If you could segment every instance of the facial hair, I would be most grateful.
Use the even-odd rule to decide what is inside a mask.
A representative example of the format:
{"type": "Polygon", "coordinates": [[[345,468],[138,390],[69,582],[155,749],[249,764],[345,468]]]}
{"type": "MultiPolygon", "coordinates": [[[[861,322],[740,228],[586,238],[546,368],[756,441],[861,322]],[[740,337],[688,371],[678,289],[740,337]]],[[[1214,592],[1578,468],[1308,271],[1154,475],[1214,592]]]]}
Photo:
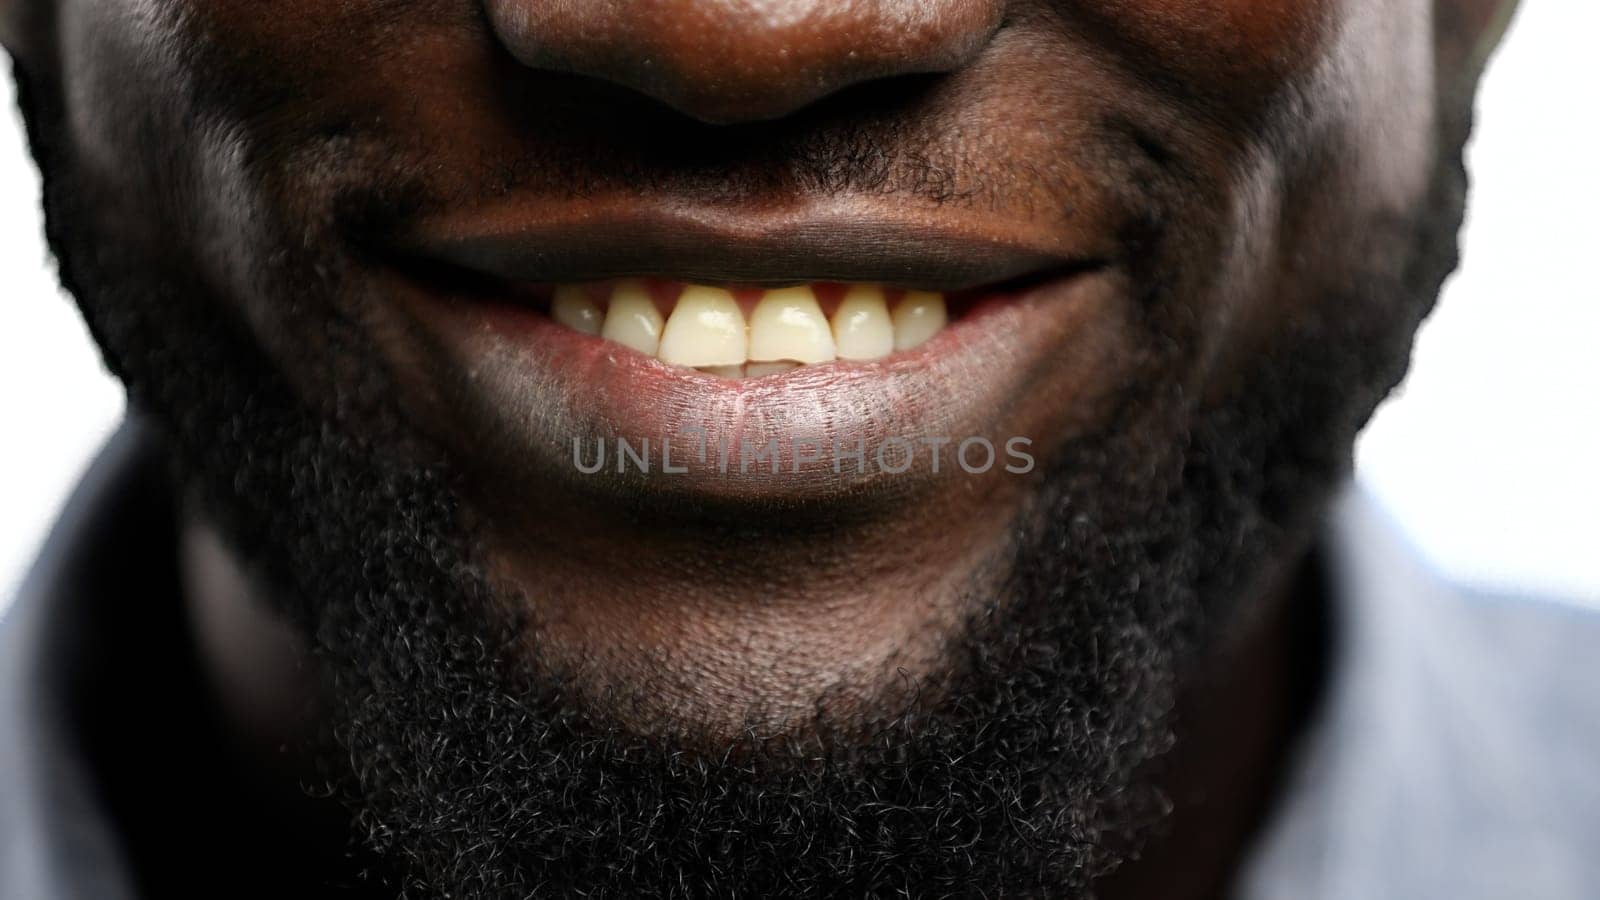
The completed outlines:
{"type": "MultiPolygon", "coordinates": [[[[1252,388],[1196,415],[1177,391],[1155,379],[1127,397],[1104,428],[1065,447],[1017,527],[998,592],[968,598],[971,619],[949,646],[947,670],[902,709],[882,710],[873,729],[853,735],[743,736],[712,750],[633,733],[585,709],[559,677],[529,662],[524,622],[512,612],[539,599],[499,597],[482,572],[453,466],[416,448],[425,443],[386,400],[394,391],[381,374],[349,389],[347,416],[316,411],[178,249],[170,259],[126,252],[72,158],[57,97],[20,79],[19,93],[45,181],[48,233],[67,285],[135,407],[159,423],[177,479],[258,575],[332,680],[330,776],[351,805],[357,839],[388,861],[391,887],[413,896],[1080,896],[1159,820],[1166,804],[1145,773],[1171,742],[1170,713],[1184,674],[1237,616],[1247,588],[1268,563],[1301,544],[1329,493],[1348,472],[1354,434],[1403,373],[1412,334],[1453,265],[1464,183],[1457,140],[1447,140],[1425,208],[1381,232],[1409,248],[1396,265],[1356,276],[1342,289],[1355,316],[1286,335],[1255,360],[1252,388]]],[[[283,283],[302,297],[343,290],[339,261],[291,249],[283,283]]],[[[321,343],[343,371],[383,371],[357,326],[327,321],[321,343]]]]}

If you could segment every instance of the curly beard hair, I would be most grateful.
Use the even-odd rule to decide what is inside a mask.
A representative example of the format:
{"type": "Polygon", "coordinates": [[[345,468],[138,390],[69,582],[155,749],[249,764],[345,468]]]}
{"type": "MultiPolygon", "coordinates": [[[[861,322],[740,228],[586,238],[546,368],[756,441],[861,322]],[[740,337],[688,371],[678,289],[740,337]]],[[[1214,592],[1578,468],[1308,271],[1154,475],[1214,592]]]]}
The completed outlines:
{"type": "MultiPolygon", "coordinates": [[[[972,616],[935,687],[856,733],[741,737],[713,750],[635,734],[576,702],[560,677],[526,658],[526,622],[509,611],[539,600],[498,596],[478,566],[473,532],[450,461],[429,453],[386,398],[393,395],[381,373],[351,387],[337,419],[315,412],[183,253],[127,249],[67,141],[59,86],[18,73],[19,95],[44,180],[48,231],[63,277],[133,405],[159,423],[177,480],[261,577],[335,685],[327,758],[331,782],[352,807],[357,839],[386,862],[378,877],[405,895],[454,897],[1074,896],[1084,894],[1160,819],[1166,804],[1145,773],[1171,742],[1170,713],[1185,672],[1238,614],[1239,598],[1266,564],[1304,545],[1328,494],[1348,472],[1355,433],[1405,370],[1412,335],[1453,265],[1465,180],[1459,156],[1466,124],[1448,130],[1428,201],[1413,219],[1386,223],[1375,237],[1405,246],[1396,265],[1355,278],[1340,301],[1351,314],[1287,336],[1257,360],[1251,389],[1196,417],[1175,390],[1151,380],[1102,431],[1066,448],[1022,519],[996,595],[970,597],[972,616]]],[[[284,271],[300,296],[340,289],[339,264],[300,247],[284,271]]],[[[357,329],[327,323],[323,346],[354,370],[383,372],[357,329]]]]}

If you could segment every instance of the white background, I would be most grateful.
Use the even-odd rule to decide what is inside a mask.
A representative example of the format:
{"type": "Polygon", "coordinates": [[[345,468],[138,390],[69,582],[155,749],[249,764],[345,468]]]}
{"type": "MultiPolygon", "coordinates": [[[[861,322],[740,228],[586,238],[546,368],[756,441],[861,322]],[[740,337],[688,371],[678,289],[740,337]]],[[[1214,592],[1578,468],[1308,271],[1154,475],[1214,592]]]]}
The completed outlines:
{"type": "MultiPolygon", "coordinates": [[[[1526,0],[1504,48],[1491,67],[1480,98],[1479,129],[1469,157],[1476,188],[1465,234],[1465,262],[1419,339],[1412,375],[1401,392],[1384,407],[1359,446],[1359,472],[1432,562],[1456,578],[1492,587],[1544,592],[1600,606],[1600,362],[1600,294],[1595,278],[1600,213],[1593,38],[1600,30],[1600,4],[1526,0]]],[[[78,474],[122,413],[122,390],[105,372],[72,304],[56,285],[41,236],[37,178],[13,115],[0,115],[0,421],[6,424],[0,459],[0,608],[9,597],[78,474]]],[[[0,106],[13,108],[9,78],[0,77],[0,106]]]]}

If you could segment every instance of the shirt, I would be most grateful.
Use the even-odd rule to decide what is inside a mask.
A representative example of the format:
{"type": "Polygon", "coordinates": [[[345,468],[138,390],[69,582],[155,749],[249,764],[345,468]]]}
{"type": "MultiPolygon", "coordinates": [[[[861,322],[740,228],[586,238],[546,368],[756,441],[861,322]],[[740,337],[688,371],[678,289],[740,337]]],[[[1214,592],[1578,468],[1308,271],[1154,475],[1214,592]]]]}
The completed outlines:
{"type": "MultiPolygon", "coordinates": [[[[1499,597],[1457,588],[1427,569],[1370,497],[1352,485],[1331,509],[1320,548],[1332,582],[1333,648],[1324,696],[1293,750],[1287,782],[1242,868],[1235,893],[1245,900],[1590,900],[1600,896],[1600,613],[1526,597],[1499,597]]],[[[149,855],[229,866],[229,844],[204,830],[205,779],[226,777],[204,765],[216,733],[194,723],[206,707],[177,598],[176,519],[159,452],[146,427],[130,419],[91,465],[0,626],[0,900],[122,899],[142,896],[136,875],[149,855]],[[177,804],[170,829],[128,828],[130,807],[177,804]],[[169,765],[147,778],[106,778],[105,772],[129,759],[159,758],[169,765]],[[146,740],[161,742],[159,755],[140,754],[146,740]]]]}

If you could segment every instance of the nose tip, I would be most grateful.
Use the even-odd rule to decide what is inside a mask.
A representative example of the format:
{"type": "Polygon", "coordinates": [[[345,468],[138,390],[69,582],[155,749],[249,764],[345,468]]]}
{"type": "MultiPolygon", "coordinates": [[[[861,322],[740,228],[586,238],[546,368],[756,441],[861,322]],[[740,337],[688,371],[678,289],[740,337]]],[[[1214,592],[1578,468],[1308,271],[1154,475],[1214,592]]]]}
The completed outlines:
{"type": "Polygon", "coordinates": [[[1002,0],[484,0],[497,37],[516,58],[529,67],[574,73],[613,82],[650,96],[694,118],[717,124],[782,117],[852,84],[904,74],[948,72],[960,68],[979,53],[1000,22],[1002,0]]]}

